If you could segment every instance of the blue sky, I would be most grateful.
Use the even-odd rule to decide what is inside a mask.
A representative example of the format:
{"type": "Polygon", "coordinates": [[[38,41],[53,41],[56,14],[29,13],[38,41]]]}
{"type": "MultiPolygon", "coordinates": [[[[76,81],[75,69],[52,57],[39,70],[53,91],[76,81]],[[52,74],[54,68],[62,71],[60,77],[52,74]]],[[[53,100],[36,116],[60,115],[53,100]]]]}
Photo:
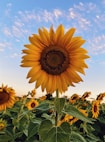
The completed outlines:
{"type": "MultiPolygon", "coordinates": [[[[65,30],[74,26],[76,29],[75,35],[82,36],[86,41],[83,47],[87,49],[91,59],[85,60],[89,68],[85,70],[86,74],[85,76],[80,75],[84,81],[74,85],[76,87],[69,87],[68,91],[64,94],[71,95],[77,93],[80,95],[87,91],[91,91],[94,98],[100,93],[105,92],[105,74],[104,76],[105,70],[105,0],[65,0],[67,1],[61,0],[21,0],[5,0],[0,2],[0,67],[1,65],[0,74],[0,84],[4,84],[13,87],[15,90],[17,95],[23,95],[30,91],[34,88],[34,83],[30,84],[28,83],[28,79],[25,78],[29,70],[28,68],[21,68],[20,65],[22,55],[20,51],[24,48],[24,44],[29,44],[28,37],[34,33],[37,33],[38,28],[44,27],[49,28],[52,24],[55,29],[59,24],[63,24],[65,26],[65,30]]],[[[42,95],[43,94],[40,89],[36,90],[38,95],[42,95]]]]}

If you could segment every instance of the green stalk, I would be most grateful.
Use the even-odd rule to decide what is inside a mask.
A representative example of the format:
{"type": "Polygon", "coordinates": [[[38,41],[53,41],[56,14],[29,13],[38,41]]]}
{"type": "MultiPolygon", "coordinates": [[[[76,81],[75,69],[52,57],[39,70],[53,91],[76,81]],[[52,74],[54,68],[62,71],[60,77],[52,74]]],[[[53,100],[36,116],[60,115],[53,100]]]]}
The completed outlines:
{"type": "MultiPolygon", "coordinates": [[[[57,110],[56,110],[56,113],[55,113],[55,126],[57,126],[57,123],[58,123],[58,113],[57,110]]],[[[56,98],[54,98],[57,100],[59,98],[59,91],[58,90],[56,90],[56,98]]],[[[56,104],[55,107],[56,107],[56,104]]],[[[55,109],[56,109],[56,108],[55,109]]]]}

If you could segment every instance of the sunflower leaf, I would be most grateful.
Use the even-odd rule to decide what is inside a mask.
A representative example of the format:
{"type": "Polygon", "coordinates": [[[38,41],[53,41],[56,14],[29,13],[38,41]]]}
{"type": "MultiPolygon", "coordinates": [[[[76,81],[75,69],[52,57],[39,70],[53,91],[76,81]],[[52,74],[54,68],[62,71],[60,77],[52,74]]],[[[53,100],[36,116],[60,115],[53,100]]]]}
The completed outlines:
{"type": "Polygon", "coordinates": [[[28,140],[33,136],[38,133],[39,124],[38,123],[34,123],[30,122],[28,129],[28,139],[26,140],[28,140]]]}
{"type": "Polygon", "coordinates": [[[92,120],[94,119],[91,119],[85,116],[75,107],[71,105],[67,105],[64,110],[63,113],[68,114],[81,120],[89,123],[93,123],[92,120]]]}
{"type": "Polygon", "coordinates": [[[69,134],[68,134],[64,131],[63,130],[61,127],[53,127],[52,122],[48,120],[44,120],[41,125],[39,129],[39,134],[41,138],[42,141],[45,142],[69,142],[69,134]]]}
{"type": "Polygon", "coordinates": [[[64,107],[65,103],[65,98],[55,98],[55,107],[57,112],[60,113],[64,107]]]}
{"type": "Polygon", "coordinates": [[[70,135],[70,139],[74,142],[87,142],[84,137],[77,132],[72,131],[70,135]]]}
{"type": "Polygon", "coordinates": [[[45,111],[49,110],[49,104],[47,103],[43,103],[41,104],[35,108],[36,110],[41,111],[45,111]]]}

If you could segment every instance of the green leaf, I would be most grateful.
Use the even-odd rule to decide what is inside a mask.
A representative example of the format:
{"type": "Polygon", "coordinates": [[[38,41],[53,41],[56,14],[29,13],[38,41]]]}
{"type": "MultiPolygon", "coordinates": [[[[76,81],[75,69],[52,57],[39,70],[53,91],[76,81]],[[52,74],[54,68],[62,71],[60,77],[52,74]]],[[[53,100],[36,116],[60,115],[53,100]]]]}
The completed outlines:
{"type": "Polygon", "coordinates": [[[46,120],[42,121],[42,122],[39,128],[39,134],[42,139],[45,139],[46,135],[48,132],[52,127],[53,126],[51,121],[49,120],[46,120]]]}
{"type": "Polygon", "coordinates": [[[34,123],[30,122],[28,130],[28,139],[27,140],[31,138],[33,136],[38,133],[39,124],[38,123],[34,123]]]}
{"type": "Polygon", "coordinates": [[[70,135],[70,140],[73,140],[73,142],[87,142],[84,137],[77,132],[72,131],[70,135]]]}
{"type": "Polygon", "coordinates": [[[20,138],[22,136],[23,132],[19,132],[15,133],[15,138],[20,138]]]}
{"type": "Polygon", "coordinates": [[[91,142],[89,141],[95,142],[101,142],[99,136],[95,135],[94,135],[91,133],[90,133],[86,136],[91,139],[88,141],[91,142]]]}
{"type": "Polygon", "coordinates": [[[41,124],[41,125],[39,129],[39,135],[42,141],[43,142],[69,142],[69,134],[68,134],[59,127],[53,127],[52,122],[49,120],[44,120],[41,124]]]}
{"type": "Polygon", "coordinates": [[[99,122],[103,124],[104,126],[105,124],[105,116],[103,114],[103,116],[98,118],[99,122]]]}
{"type": "Polygon", "coordinates": [[[65,98],[55,98],[55,107],[57,112],[60,113],[61,113],[62,109],[64,108],[65,102],[65,98]]]}
{"type": "Polygon", "coordinates": [[[71,129],[70,128],[70,124],[66,122],[63,122],[60,127],[67,133],[70,134],[71,129]]]}
{"type": "Polygon", "coordinates": [[[93,120],[89,118],[84,116],[77,108],[71,105],[67,105],[69,106],[66,106],[65,111],[64,109],[63,113],[71,115],[81,120],[89,123],[94,123],[91,121],[93,120]]]}
{"type": "Polygon", "coordinates": [[[49,131],[46,138],[45,137],[44,142],[69,142],[69,135],[64,132],[59,128],[61,127],[52,127],[49,131]]]}
{"type": "Polygon", "coordinates": [[[39,111],[45,111],[49,110],[49,104],[47,103],[43,103],[41,104],[37,107],[35,109],[39,111]]]}
{"type": "Polygon", "coordinates": [[[12,138],[8,135],[0,135],[0,142],[7,142],[12,140],[12,138]]]}

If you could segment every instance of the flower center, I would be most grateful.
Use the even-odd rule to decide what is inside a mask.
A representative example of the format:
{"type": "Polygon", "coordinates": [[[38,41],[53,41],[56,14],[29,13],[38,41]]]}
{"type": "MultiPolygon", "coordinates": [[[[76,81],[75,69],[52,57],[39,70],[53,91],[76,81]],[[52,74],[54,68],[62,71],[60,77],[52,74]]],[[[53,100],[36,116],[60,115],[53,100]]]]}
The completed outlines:
{"type": "Polygon", "coordinates": [[[1,92],[0,93],[0,105],[6,103],[4,102],[8,102],[9,98],[9,94],[4,90],[1,92]]]}
{"type": "Polygon", "coordinates": [[[97,106],[95,104],[94,108],[94,112],[97,112],[97,106]]]}
{"type": "Polygon", "coordinates": [[[55,75],[59,75],[60,74],[66,70],[69,64],[69,56],[68,52],[64,49],[59,47],[53,46],[49,47],[47,47],[42,51],[41,56],[41,57],[40,61],[42,69],[44,70],[49,74],[55,75]]]}
{"type": "Polygon", "coordinates": [[[35,103],[33,103],[35,102],[31,103],[31,107],[34,108],[35,107],[35,103]]]}

